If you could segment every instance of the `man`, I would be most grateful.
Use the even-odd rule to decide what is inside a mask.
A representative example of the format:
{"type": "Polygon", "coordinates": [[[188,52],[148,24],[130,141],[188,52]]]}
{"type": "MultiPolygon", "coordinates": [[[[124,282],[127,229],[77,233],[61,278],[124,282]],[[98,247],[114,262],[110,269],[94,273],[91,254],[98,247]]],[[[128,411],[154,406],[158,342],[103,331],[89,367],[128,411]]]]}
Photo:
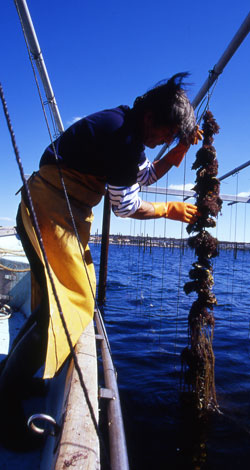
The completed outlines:
{"type": "MultiPolygon", "coordinates": [[[[88,245],[91,223],[93,219],[92,209],[99,201],[108,189],[112,210],[117,216],[147,219],[163,217],[190,223],[194,222],[197,215],[197,206],[180,202],[154,203],[144,201],[139,197],[140,186],[152,184],[168,172],[173,165],[179,166],[190,145],[197,142],[202,136],[195,122],[194,111],[181,84],[187,74],[181,72],[166,82],[157,86],[135,100],[133,107],[123,106],[98,112],[82,119],[70,127],[46,149],[41,159],[39,172],[34,173],[28,183],[50,270],[73,346],[77,342],[82,332],[93,317],[95,296],[95,274],[88,245]],[[180,139],[178,145],[159,160],[152,164],[145,156],[145,146],[152,148],[165,143],[170,144],[176,139],[180,139]]],[[[43,378],[52,378],[63,364],[70,351],[47,270],[32,222],[29,196],[22,190],[22,198],[17,217],[17,229],[30,263],[32,274],[32,315],[16,339],[5,363],[0,380],[0,393],[2,401],[18,386],[21,398],[22,392],[21,384],[25,384],[45,362],[43,378]]],[[[20,401],[15,409],[15,414],[22,417],[20,401]]],[[[17,436],[24,433],[21,425],[16,431],[17,436]]]]}

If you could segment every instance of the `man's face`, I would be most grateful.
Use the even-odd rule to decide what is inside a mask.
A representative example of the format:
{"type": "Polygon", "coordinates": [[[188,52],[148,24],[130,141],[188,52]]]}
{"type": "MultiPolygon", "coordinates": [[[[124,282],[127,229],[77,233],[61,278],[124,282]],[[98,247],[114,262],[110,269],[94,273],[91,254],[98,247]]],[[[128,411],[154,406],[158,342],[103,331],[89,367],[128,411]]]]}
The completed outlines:
{"type": "Polygon", "coordinates": [[[154,148],[158,145],[168,144],[169,146],[175,138],[177,132],[177,128],[175,129],[165,126],[157,127],[153,124],[153,120],[151,114],[147,113],[144,117],[143,140],[144,145],[150,148],[154,148]]]}

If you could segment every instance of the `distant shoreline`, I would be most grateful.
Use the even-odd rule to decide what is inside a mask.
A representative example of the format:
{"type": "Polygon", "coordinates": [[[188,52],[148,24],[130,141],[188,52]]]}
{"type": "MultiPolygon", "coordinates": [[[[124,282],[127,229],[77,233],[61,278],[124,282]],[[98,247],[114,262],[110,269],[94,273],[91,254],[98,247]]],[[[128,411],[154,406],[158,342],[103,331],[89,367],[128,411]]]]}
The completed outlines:
{"type": "MultiPolygon", "coordinates": [[[[123,246],[127,245],[134,246],[141,246],[149,248],[153,247],[178,248],[188,248],[188,238],[179,239],[179,238],[150,237],[148,236],[135,236],[116,234],[118,235],[110,235],[109,239],[109,243],[118,245],[123,246]]],[[[219,241],[218,245],[219,249],[230,250],[237,250],[250,251],[250,243],[244,242],[219,241]]],[[[15,227],[4,227],[0,226],[0,238],[6,236],[11,235],[15,235],[16,231],[15,227]]],[[[102,236],[99,234],[91,234],[89,242],[95,244],[100,244],[102,236]]]]}
{"type": "MultiPolygon", "coordinates": [[[[146,236],[135,236],[123,235],[119,234],[117,235],[110,235],[109,239],[109,243],[122,246],[124,245],[149,247],[153,247],[178,248],[188,248],[188,238],[179,239],[177,238],[152,237],[146,236]]],[[[219,249],[230,250],[239,250],[250,251],[250,243],[242,242],[220,241],[218,245],[219,249]]],[[[89,243],[100,244],[101,242],[102,236],[99,234],[95,234],[90,236],[89,243]]]]}

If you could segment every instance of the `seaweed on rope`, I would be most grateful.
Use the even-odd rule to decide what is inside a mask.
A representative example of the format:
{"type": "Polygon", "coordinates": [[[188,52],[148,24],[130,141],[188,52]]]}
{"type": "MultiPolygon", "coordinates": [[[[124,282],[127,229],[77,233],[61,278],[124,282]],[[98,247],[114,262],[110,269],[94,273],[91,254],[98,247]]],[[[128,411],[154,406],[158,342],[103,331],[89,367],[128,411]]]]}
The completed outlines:
{"type": "Polygon", "coordinates": [[[204,115],[202,128],[204,133],[203,145],[198,151],[192,169],[196,170],[196,183],[194,189],[196,193],[196,203],[199,212],[199,216],[196,222],[187,226],[187,233],[198,232],[189,238],[188,244],[195,252],[197,259],[193,264],[189,274],[191,280],[184,285],[184,290],[187,295],[192,292],[196,292],[198,297],[193,303],[188,316],[189,334],[189,346],[183,349],[181,356],[183,376],[182,392],[187,392],[196,410],[202,413],[210,409],[218,409],[214,378],[214,355],[212,346],[214,326],[214,316],[213,311],[217,301],[212,289],[214,284],[213,275],[213,269],[211,259],[218,255],[218,241],[205,229],[216,227],[215,218],[221,210],[222,202],[219,196],[220,182],[216,177],[218,173],[218,162],[213,144],[215,134],[219,133],[219,127],[209,109],[204,115]]]}

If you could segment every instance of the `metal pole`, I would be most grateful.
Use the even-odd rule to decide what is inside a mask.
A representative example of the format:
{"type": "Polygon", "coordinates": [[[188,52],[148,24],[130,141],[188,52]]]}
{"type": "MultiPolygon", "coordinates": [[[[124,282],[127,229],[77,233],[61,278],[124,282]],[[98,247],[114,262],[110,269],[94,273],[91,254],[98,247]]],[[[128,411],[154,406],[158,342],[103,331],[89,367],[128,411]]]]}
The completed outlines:
{"type": "MultiPolygon", "coordinates": [[[[35,61],[45,92],[49,104],[57,126],[58,130],[60,133],[64,131],[63,125],[57,105],[46,67],[30,14],[28,8],[26,0],[14,0],[15,5],[23,28],[25,37],[27,41],[32,55],[35,61]]],[[[107,271],[107,266],[109,239],[110,213],[108,195],[106,195],[104,205],[103,219],[102,240],[100,265],[98,301],[101,304],[105,303],[107,271]]]]}
{"type": "Polygon", "coordinates": [[[101,306],[105,303],[106,295],[107,267],[108,263],[109,235],[110,227],[110,217],[111,213],[108,193],[107,191],[104,200],[103,216],[102,233],[101,249],[100,262],[99,281],[98,290],[98,302],[101,306]]]}
{"type": "Polygon", "coordinates": [[[64,131],[63,123],[62,122],[53,91],[44,61],[43,57],[30,14],[28,8],[27,4],[25,0],[14,0],[15,5],[22,25],[24,30],[24,34],[26,38],[32,55],[35,61],[41,80],[43,84],[46,96],[53,116],[55,120],[56,125],[60,133],[64,131]]]}
{"type": "Polygon", "coordinates": [[[245,163],[239,166],[225,174],[218,179],[221,181],[236,173],[249,166],[250,164],[250,160],[245,163]]]}
{"type": "MultiPolygon", "coordinates": [[[[194,198],[198,195],[194,192],[196,191],[188,190],[178,190],[153,186],[152,187],[142,186],[142,192],[146,192],[148,194],[154,194],[169,195],[177,197],[184,197],[185,200],[190,198],[194,198]]],[[[238,196],[227,194],[220,194],[220,198],[224,201],[239,202],[246,203],[250,203],[250,195],[246,197],[244,196],[238,196]]],[[[228,176],[229,176],[234,173],[230,173],[221,178],[219,178],[219,180],[223,179],[228,176]]]]}
{"type": "MultiPolygon", "coordinates": [[[[194,99],[192,105],[194,109],[198,106],[212,85],[218,77],[223,71],[225,67],[245,38],[250,30],[250,13],[249,13],[242,24],[237,32],[229,44],[227,48],[217,63],[209,73],[209,75],[198,93],[194,99]]],[[[154,160],[158,160],[165,152],[168,146],[165,143],[154,160]]]]}
{"type": "Polygon", "coordinates": [[[192,103],[193,107],[196,108],[203,98],[211,86],[221,73],[223,72],[224,68],[230,60],[245,38],[250,30],[250,13],[249,13],[242,24],[237,32],[229,44],[226,50],[212,70],[208,78],[205,82],[196,96],[192,103]]]}
{"type": "Polygon", "coordinates": [[[101,342],[101,347],[103,364],[105,383],[106,388],[111,391],[111,396],[108,405],[108,419],[109,425],[110,447],[111,470],[129,470],[129,466],[126,442],[122,416],[120,400],[116,376],[116,372],[114,368],[108,342],[106,340],[107,336],[105,326],[104,326],[100,312],[97,310],[95,313],[95,317],[98,333],[103,336],[103,340],[101,342]]]}

